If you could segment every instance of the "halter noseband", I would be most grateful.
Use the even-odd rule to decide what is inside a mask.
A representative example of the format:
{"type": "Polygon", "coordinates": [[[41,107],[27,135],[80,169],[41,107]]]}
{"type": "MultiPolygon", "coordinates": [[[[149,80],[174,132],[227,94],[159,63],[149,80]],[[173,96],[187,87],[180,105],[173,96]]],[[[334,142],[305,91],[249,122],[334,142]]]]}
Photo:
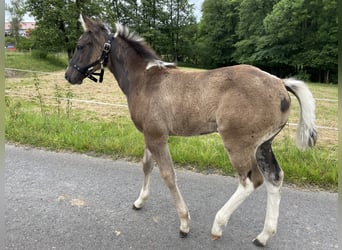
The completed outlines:
{"type": "Polygon", "coordinates": [[[111,44],[114,37],[112,34],[105,44],[104,44],[102,52],[101,57],[94,62],[84,67],[80,67],[76,64],[75,63],[72,67],[74,68],[80,73],[86,77],[87,77],[93,81],[95,82],[99,81],[94,77],[94,75],[99,76],[99,80],[100,83],[103,81],[104,69],[108,62],[109,53],[111,49],[111,44]],[[97,65],[99,64],[101,65],[101,69],[100,73],[96,73],[92,70],[95,68],[93,67],[97,65]]]}

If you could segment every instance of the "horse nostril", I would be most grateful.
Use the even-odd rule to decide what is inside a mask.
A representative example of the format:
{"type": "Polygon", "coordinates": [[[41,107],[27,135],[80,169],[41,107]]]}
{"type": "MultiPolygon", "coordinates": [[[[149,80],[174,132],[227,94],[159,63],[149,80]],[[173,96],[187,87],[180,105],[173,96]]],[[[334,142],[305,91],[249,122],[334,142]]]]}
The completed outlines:
{"type": "Polygon", "coordinates": [[[69,75],[66,73],[65,74],[65,80],[66,80],[70,83],[71,80],[69,75]]]}

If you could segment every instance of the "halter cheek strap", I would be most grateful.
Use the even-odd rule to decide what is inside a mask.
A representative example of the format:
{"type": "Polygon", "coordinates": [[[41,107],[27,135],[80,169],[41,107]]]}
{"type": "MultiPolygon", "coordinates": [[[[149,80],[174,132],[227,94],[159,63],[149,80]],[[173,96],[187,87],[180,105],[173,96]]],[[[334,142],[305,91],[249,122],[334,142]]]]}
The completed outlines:
{"type": "Polygon", "coordinates": [[[110,37],[104,45],[103,48],[102,53],[100,58],[94,62],[84,67],[80,67],[76,64],[75,63],[72,67],[74,68],[80,73],[86,77],[87,77],[93,81],[95,82],[99,81],[95,78],[95,76],[99,76],[99,80],[100,83],[103,81],[104,69],[108,62],[108,59],[111,48],[111,44],[114,37],[112,34],[110,37]],[[99,73],[95,73],[94,70],[94,66],[98,65],[99,63],[101,67],[101,71],[99,73]]]}

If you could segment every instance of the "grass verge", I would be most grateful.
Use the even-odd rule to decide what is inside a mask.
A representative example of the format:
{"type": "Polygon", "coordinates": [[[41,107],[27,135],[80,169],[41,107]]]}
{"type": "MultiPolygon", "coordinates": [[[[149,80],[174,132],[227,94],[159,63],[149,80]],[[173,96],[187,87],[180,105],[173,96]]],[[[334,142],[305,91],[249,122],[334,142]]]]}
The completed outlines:
{"type": "MultiPolygon", "coordinates": [[[[132,160],[141,160],[144,148],[143,137],[135,128],[131,121],[125,117],[117,117],[113,121],[93,120],[86,120],[75,114],[71,116],[61,112],[31,112],[25,111],[32,103],[10,101],[7,97],[6,118],[6,137],[8,141],[56,150],[66,150],[99,156],[104,155],[110,156],[114,159],[125,158],[132,160]]],[[[306,151],[300,151],[294,146],[293,141],[289,136],[284,136],[274,141],[274,151],[279,162],[284,170],[286,182],[302,186],[313,185],[332,190],[337,190],[338,181],[337,154],[337,146],[312,148],[306,151]]],[[[187,166],[201,172],[217,172],[227,175],[231,175],[235,173],[230,163],[223,147],[222,142],[218,134],[199,137],[170,137],[169,144],[171,154],[175,163],[183,166],[187,166]]]]}
{"type": "Polygon", "coordinates": [[[36,58],[30,53],[24,52],[26,53],[16,52],[5,52],[5,68],[13,68],[25,70],[41,71],[46,72],[50,72],[65,69],[68,62],[67,56],[63,53],[59,54],[49,54],[44,58],[36,58]]]}

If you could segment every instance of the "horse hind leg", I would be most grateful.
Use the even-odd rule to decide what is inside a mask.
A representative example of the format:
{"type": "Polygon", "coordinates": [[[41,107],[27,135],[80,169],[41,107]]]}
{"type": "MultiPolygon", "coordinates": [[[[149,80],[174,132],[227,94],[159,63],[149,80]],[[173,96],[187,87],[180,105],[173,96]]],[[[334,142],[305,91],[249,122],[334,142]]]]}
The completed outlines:
{"type": "Polygon", "coordinates": [[[252,192],[263,183],[263,178],[258,169],[254,153],[256,149],[249,148],[251,149],[243,148],[245,149],[234,151],[239,153],[233,154],[231,150],[230,155],[229,153],[232,164],[236,169],[239,174],[239,184],[237,189],[235,192],[225,204],[217,213],[213,224],[211,232],[213,240],[217,240],[222,236],[222,232],[224,228],[227,224],[232,214],[252,192]],[[246,157],[246,155],[250,155],[250,158],[246,157]]]}
{"type": "Polygon", "coordinates": [[[140,192],[138,199],[134,202],[133,207],[133,209],[138,210],[139,210],[143,207],[144,203],[148,198],[150,193],[150,176],[153,169],[153,161],[151,152],[146,147],[145,150],[143,160],[143,166],[144,178],[143,185],[140,192]]]}
{"type": "Polygon", "coordinates": [[[228,222],[232,214],[242,203],[254,190],[254,188],[253,184],[248,177],[243,181],[240,180],[240,182],[236,191],[235,192],[225,204],[217,213],[211,230],[212,238],[214,240],[221,238],[223,229],[224,229],[228,222]]]}
{"type": "Polygon", "coordinates": [[[280,190],[283,181],[284,175],[282,170],[278,164],[274,155],[272,151],[271,144],[272,140],[264,142],[257,150],[256,156],[259,168],[264,177],[267,193],[267,205],[266,216],[263,230],[253,241],[254,244],[258,246],[265,246],[270,237],[276,233],[279,214],[280,194],[280,190]]]}

